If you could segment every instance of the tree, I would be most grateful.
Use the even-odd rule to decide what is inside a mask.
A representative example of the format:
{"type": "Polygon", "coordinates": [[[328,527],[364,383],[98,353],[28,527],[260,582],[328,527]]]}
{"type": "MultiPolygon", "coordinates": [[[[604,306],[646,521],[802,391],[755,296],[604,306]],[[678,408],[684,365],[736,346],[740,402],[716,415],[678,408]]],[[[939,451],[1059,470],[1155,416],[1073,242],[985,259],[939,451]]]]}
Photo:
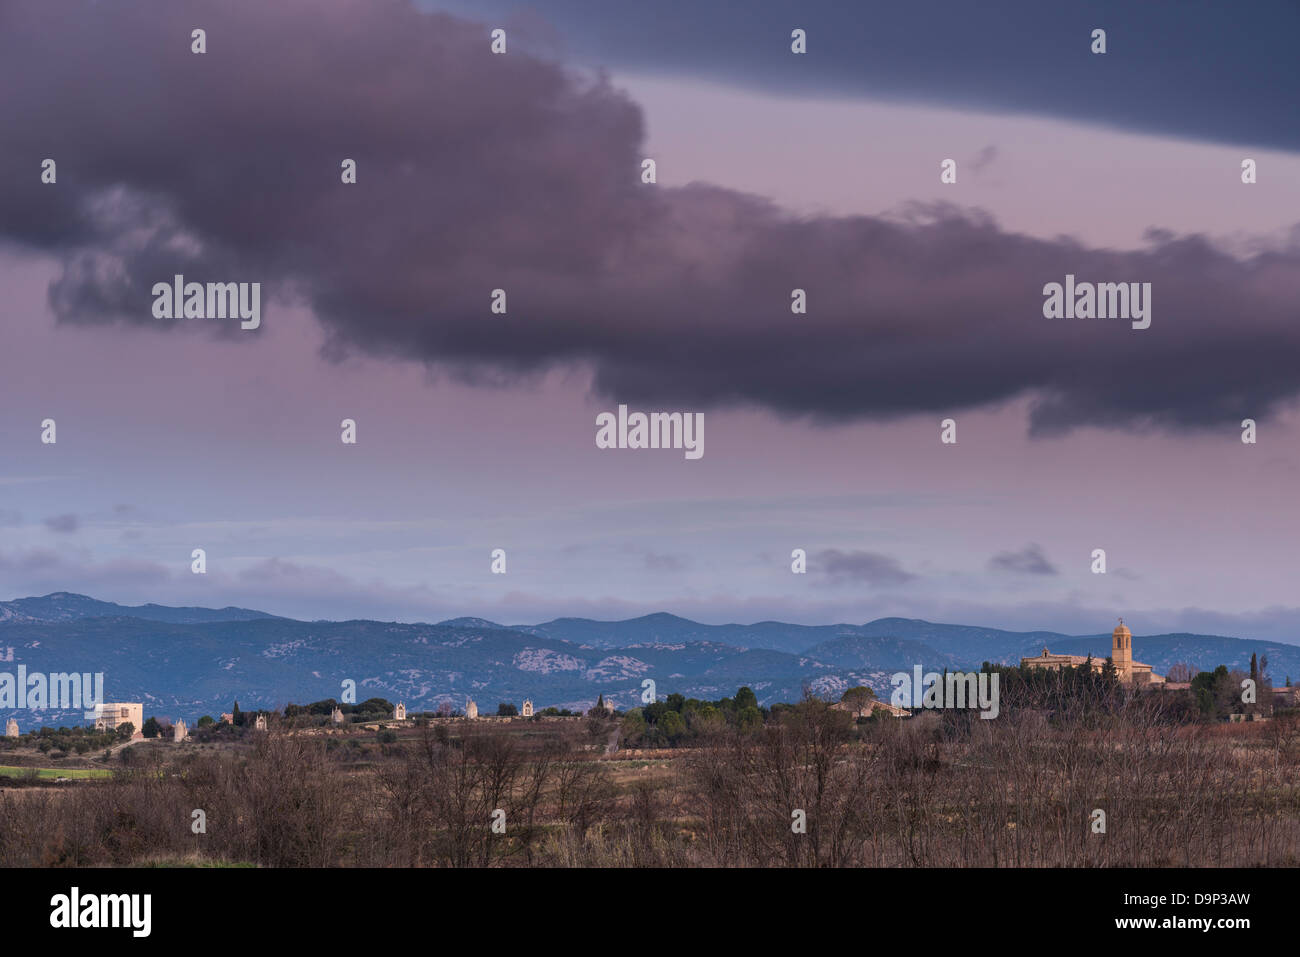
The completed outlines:
{"type": "Polygon", "coordinates": [[[203,728],[216,723],[210,715],[204,715],[199,718],[197,724],[197,728],[203,728]]]}
{"type": "Polygon", "coordinates": [[[151,716],[144,723],[142,730],[143,736],[147,738],[154,738],[158,736],[161,730],[161,726],[155,717],[151,716]]]}
{"type": "Polygon", "coordinates": [[[633,708],[624,715],[621,727],[623,741],[630,746],[636,746],[641,740],[647,729],[647,724],[642,710],[638,708],[633,708]]]}
{"type": "Polygon", "coordinates": [[[243,723],[243,718],[237,700],[235,700],[232,711],[232,725],[237,726],[241,726],[243,723]]]}
{"type": "Polygon", "coordinates": [[[498,705],[497,715],[504,717],[511,717],[519,715],[515,704],[503,702],[498,705]]]}
{"type": "Polygon", "coordinates": [[[1273,707],[1273,681],[1268,671],[1269,662],[1266,655],[1260,655],[1258,662],[1257,675],[1258,703],[1259,709],[1266,714],[1272,713],[1273,707]]]}
{"type": "Polygon", "coordinates": [[[755,693],[749,687],[745,686],[738,689],[737,693],[734,699],[734,707],[738,712],[750,707],[757,709],[758,703],[755,693]]]}
{"type": "Polygon", "coordinates": [[[670,710],[665,712],[658,723],[658,728],[670,743],[674,743],[686,734],[686,724],[679,712],[670,710]]]}
{"type": "Polygon", "coordinates": [[[1191,688],[1203,716],[1208,717],[1221,717],[1238,709],[1237,705],[1239,700],[1234,693],[1233,679],[1225,665],[1220,665],[1212,672],[1200,672],[1192,679],[1191,688]]]}
{"type": "Polygon", "coordinates": [[[116,732],[118,737],[123,740],[130,739],[134,734],[136,730],[132,722],[125,722],[117,727],[116,732]]]}
{"type": "Polygon", "coordinates": [[[706,704],[690,714],[689,725],[696,736],[710,736],[718,734],[726,729],[726,719],[720,710],[711,704],[706,704]]]}
{"type": "Polygon", "coordinates": [[[857,717],[862,717],[864,711],[869,713],[873,710],[872,703],[875,698],[875,693],[871,688],[864,686],[856,686],[846,690],[840,700],[857,717]]]}
{"type": "Polygon", "coordinates": [[[1170,667],[1166,676],[1167,681],[1178,683],[1186,683],[1191,681],[1195,673],[1189,663],[1183,662],[1179,662],[1174,664],[1170,667]]]}
{"type": "Polygon", "coordinates": [[[737,727],[743,731],[754,730],[760,728],[763,723],[762,714],[756,706],[750,705],[737,709],[737,727]]]}

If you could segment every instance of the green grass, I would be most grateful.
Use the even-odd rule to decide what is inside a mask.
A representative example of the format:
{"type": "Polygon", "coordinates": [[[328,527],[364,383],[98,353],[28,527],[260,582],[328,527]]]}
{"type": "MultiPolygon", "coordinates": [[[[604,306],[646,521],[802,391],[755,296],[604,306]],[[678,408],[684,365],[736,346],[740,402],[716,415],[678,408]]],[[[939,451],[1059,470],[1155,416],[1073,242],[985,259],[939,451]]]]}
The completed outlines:
{"type": "Polygon", "coordinates": [[[84,779],[107,778],[112,776],[112,771],[107,769],[85,769],[73,768],[59,769],[41,768],[37,769],[21,767],[5,766],[0,766],[0,777],[24,777],[28,775],[34,770],[38,778],[52,780],[61,777],[66,777],[72,779],[84,779]]]}

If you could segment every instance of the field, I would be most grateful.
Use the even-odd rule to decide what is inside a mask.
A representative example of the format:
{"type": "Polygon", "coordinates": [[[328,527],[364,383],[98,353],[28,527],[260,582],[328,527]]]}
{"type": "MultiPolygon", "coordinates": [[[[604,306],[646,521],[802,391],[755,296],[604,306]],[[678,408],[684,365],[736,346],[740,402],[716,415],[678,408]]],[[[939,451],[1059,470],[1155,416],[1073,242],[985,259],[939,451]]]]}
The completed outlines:
{"type": "Polygon", "coordinates": [[[0,777],[20,778],[35,775],[38,779],[52,781],[62,777],[74,780],[104,779],[111,778],[113,773],[111,769],[61,768],[37,768],[6,766],[0,766],[0,777]]]}
{"type": "Polygon", "coordinates": [[[755,729],[723,728],[684,747],[647,753],[606,750],[616,719],[504,723],[463,721],[313,732],[275,726],[214,744],[141,742],[115,756],[108,771],[43,770],[39,784],[0,793],[0,864],[30,866],[395,866],[400,867],[633,866],[1113,867],[1294,866],[1300,863],[1300,724],[1293,717],[1240,725],[1169,723],[1154,700],[1134,700],[1115,713],[1006,714],[994,722],[955,712],[859,723],[812,700],[755,729]],[[55,786],[52,775],[79,779],[55,786]]]}

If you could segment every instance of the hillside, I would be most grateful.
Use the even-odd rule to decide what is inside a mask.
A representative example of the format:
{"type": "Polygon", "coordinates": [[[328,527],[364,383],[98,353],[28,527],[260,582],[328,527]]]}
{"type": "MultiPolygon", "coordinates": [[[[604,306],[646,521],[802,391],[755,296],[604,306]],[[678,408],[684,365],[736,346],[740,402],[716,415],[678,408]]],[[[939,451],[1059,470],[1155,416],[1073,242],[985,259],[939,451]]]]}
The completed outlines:
{"type": "MultiPolygon", "coordinates": [[[[108,700],[144,701],[147,713],[188,719],[229,709],[236,698],[244,709],[339,697],[344,679],[356,681],[359,699],[376,696],[405,701],[411,710],[436,709],[443,701],[460,708],[470,696],[486,711],[530,697],[537,706],[588,708],[601,693],[624,709],[639,702],[644,678],[654,679],[658,693],[718,699],[748,684],[762,703],[798,700],[804,688],[833,696],[854,684],[867,684],[887,698],[890,674],[920,665],[927,670],[976,668],[985,660],[1013,664],[1047,646],[1056,653],[1107,655],[1110,635],[1071,636],[1050,632],[1021,632],[893,618],[856,625],[807,626],[768,621],[752,625],[706,625],[666,613],[613,622],[568,618],[536,625],[504,626],[478,618],[460,618],[433,625],[369,621],[305,622],[245,609],[172,608],[159,605],[126,606],[65,593],[0,603],[0,657],[14,656],[0,666],[4,672],[103,672],[108,700]]],[[[1135,656],[1162,673],[1181,660],[1206,670],[1220,663],[1245,669],[1252,653],[1267,657],[1276,682],[1300,677],[1300,647],[1220,636],[1172,634],[1134,637],[1135,656]]],[[[80,715],[44,712],[42,722],[80,722],[80,715]]],[[[24,726],[32,724],[33,711],[15,714],[24,726]]]]}

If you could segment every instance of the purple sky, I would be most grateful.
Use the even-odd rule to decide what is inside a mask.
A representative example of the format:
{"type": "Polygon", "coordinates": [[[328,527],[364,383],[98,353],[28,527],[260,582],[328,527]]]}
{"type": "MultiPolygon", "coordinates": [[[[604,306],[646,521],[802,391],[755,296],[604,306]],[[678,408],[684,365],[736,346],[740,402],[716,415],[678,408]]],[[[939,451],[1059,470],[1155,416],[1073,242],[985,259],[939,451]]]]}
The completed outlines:
{"type": "Polygon", "coordinates": [[[513,623],[571,614],[619,618],[662,609],[706,621],[861,621],[889,614],[1010,628],[1101,632],[1121,613],[1136,631],[1194,630],[1287,640],[1300,638],[1294,585],[1300,433],[1297,411],[1300,156],[1006,111],[781,92],[611,67],[608,80],[515,53],[492,58],[483,26],[421,14],[400,4],[267,5],[238,0],[215,10],[179,2],[111,20],[92,6],[75,26],[40,4],[14,3],[0,37],[0,163],[0,598],[67,589],[123,602],[252,606],[296,617],[434,619],[470,614],[513,623]],[[264,282],[263,328],[248,334],[153,319],[149,288],[172,276],[264,282]],[[1154,283],[1152,325],[1043,319],[1041,287],[1067,274],[1154,283]],[[594,416],[623,402],[635,408],[704,411],[706,453],[596,449],[594,416]],[[17,93],[17,78],[55,43],[46,86],[17,93]],[[189,54],[189,28],[207,23],[209,53],[189,54]],[[509,317],[488,314],[488,292],[509,290],[509,317]],[[809,315],[789,315],[791,287],[809,289],[809,315]],[[358,185],[337,182],[343,156],[359,159],[358,185]],[[958,445],[939,444],[939,419],[957,418],[958,445]],[[657,158],[658,186],[638,182],[641,157],[657,158]],[[939,185],[939,161],[958,159],[959,184],[939,185]],[[1259,444],[1241,444],[1239,421],[1259,419],[1259,444]],[[193,547],[208,550],[209,574],[188,573],[193,547]],[[1261,164],[1258,184],[1239,183],[1243,156],[1261,164]],[[789,573],[794,547],[812,556],[809,575],[789,573]],[[59,160],[58,184],[38,182],[44,156],[59,160]],[[358,420],[358,445],[339,443],[342,418],[358,420]],[[489,574],[489,552],[507,549],[508,574],[489,574]],[[38,442],[43,418],[58,420],[58,445],[38,442]],[[1091,550],[1107,549],[1109,574],[1089,573],[1091,550]]]}

